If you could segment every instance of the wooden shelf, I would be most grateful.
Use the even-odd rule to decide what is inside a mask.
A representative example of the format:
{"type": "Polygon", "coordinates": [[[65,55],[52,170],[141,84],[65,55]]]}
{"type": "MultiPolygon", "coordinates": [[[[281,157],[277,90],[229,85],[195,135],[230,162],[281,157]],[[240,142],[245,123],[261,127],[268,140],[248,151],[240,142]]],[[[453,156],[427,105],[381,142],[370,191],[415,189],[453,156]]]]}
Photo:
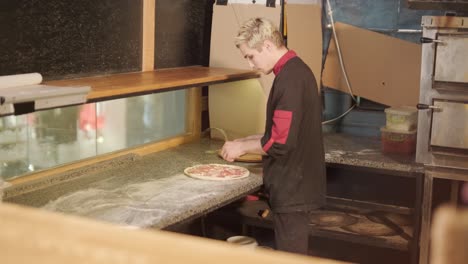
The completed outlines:
{"type": "Polygon", "coordinates": [[[347,208],[343,209],[338,207],[333,207],[328,211],[339,213],[345,213],[358,219],[358,222],[354,225],[359,225],[363,232],[363,234],[352,230],[352,225],[349,226],[351,230],[348,230],[347,227],[331,226],[321,226],[317,225],[309,227],[311,234],[315,236],[335,239],[377,247],[388,248],[404,251],[410,250],[410,244],[413,240],[413,234],[414,230],[412,225],[400,225],[390,220],[383,217],[384,221],[380,223],[373,222],[369,217],[372,215],[364,210],[357,209],[351,210],[347,208]],[[391,230],[396,234],[382,235],[371,235],[377,224],[381,225],[386,229],[391,230]]]}
{"type": "Polygon", "coordinates": [[[196,66],[187,67],[166,69],[144,72],[118,74],[63,80],[51,81],[44,83],[48,85],[67,86],[91,86],[91,91],[87,97],[88,102],[94,102],[106,100],[153,93],[163,91],[194,87],[257,78],[260,74],[254,71],[196,66]]]}

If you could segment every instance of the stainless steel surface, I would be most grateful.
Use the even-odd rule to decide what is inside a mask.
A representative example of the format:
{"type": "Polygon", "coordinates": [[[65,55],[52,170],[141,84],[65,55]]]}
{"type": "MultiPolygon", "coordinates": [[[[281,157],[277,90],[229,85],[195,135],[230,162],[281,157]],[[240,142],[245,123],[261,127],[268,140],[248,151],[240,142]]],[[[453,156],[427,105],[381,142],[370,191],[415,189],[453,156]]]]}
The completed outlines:
{"type": "Polygon", "coordinates": [[[468,28],[468,22],[467,24],[468,19],[467,17],[463,17],[443,16],[423,16],[422,19],[422,26],[426,28],[426,29],[435,28],[454,28],[458,29],[463,28],[468,28]]]}
{"type": "Polygon", "coordinates": [[[442,111],[442,108],[432,105],[420,104],[418,104],[417,107],[418,110],[427,110],[442,111]]]}
{"type": "Polygon", "coordinates": [[[418,117],[418,130],[416,156],[416,162],[424,163],[425,169],[421,224],[421,230],[419,244],[419,264],[429,264],[430,246],[430,231],[433,202],[433,178],[444,178],[449,180],[468,181],[468,120],[467,116],[468,90],[468,82],[466,77],[468,57],[467,49],[468,30],[468,18],[452,17],[423,17],[422,23],[423,29],[423,38],[443,40],[443,44],[432,42],[425,42],[422,46],[421,79],[420,86],[420,109],[418,117]],[[443,173],[433,173],[433,171],[443,171],[443,173]]]}
{"type": "Polygon", "coordinates": [[[468,120],[468,104],[464,103],[437,101],[435,101],[434,105],[442,110],[438,111],[433,111],[433,121],[431,137],[431,145],[436,146],[453,148],[468,149],[468,127],[465,122],[468,120]]]}
{"type": "Polygon", "coordinates": [[[446,44],[430,43],[422,44],[421,82],[420,87],[420,104],[434,106],[429,109],[419,111],[418,120],[418,127],[416,161],[427,165],[468,169],[468,155],[466,141],[466,136],[468,124],[468,120],[465,107],[468,100],[468,81],[465,81],[464,76],[468,68],[468,32],[464,28],[468,27],[468,18],[450,17],[423,17],[423,37],[433,39],[442,39],[446,44]]]}
{"type": "Polygon", "coordinates": [[[428,166],[425,171],[426,175],[428,175],[433,178],[445,179],[452,180],[465,181],[467,176],[466,175],[466,170],[459,170],[451,168],[436,167],[432,167],[428,166]]]}
{"type": "MultiPolygon", "coordinates": [[[[468,83],[468,34],[464,34],[462,35],[439,35],[437,39],[443,42],[443,43],[436,45],[436,63],[434,81],[468,83]]],[[[464,88],[468,89],[468,85],[464,88]]]]}
{"type": "Polygon", "coordinates": [[[466,0],[407,0],[408,5],[410,9],[414,9],[437,10],[465,11],[468,10],[468,1],[466,0]]]}
{"type": "MultiPolygon", "coordinates": [[[[435,55],[434,53],[435,43],[431,43],[429,44],[422,44],[421,80],[420,85],[420,98],[419,103],[421,104],[432,105],[432,94],[439,92],[432,88],[432,75],[434,68],[434,63],[433,63],[435,55]]],[[[432,110],[425,111],[419,111],[418,118],[418,132],[417,137],[416,160],[418,162],[426,164],[431,163],[431,156],[429,152],[429,133],[431,125],[432,110]]],[[[429,29],[424,26],[423,37],[435,39],[437,31],[434,29],[429,29]]],[[[424,24],[424,20],[428,17],[423,17],[423,26],[424,24]]]]}

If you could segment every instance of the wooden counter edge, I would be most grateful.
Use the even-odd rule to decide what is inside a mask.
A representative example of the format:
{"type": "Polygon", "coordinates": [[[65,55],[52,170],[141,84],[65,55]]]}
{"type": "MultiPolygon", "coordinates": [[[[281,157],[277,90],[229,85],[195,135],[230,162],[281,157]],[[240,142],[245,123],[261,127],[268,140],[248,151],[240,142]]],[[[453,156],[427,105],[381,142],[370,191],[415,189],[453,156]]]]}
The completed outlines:
{"type": "Polygon", "coordinates": [[[54,213],[32,208],[3,203],[0,207],[0,255],[4,263],[66,263],[70,264],[79,263],[187,263],[198,264],[220,263],[221,258],[224,264],[248,263],[265,264],[279,263],[286,264],[315,263],[321,264],[344,263],[331,260],[290,254],[259,249],[257,250],[239,248],[219,241],[155,230],[131,230],[127,228],[77,217],[54,213]]]}

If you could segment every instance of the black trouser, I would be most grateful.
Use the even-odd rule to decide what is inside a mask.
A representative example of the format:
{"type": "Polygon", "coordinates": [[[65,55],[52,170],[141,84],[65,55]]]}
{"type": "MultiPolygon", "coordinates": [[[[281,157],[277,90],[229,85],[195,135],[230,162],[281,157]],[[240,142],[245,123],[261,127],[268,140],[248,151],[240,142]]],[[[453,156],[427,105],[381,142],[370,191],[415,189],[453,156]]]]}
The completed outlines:
{"type": "Polygon", "coordinates": [[[290,213],[274,213],[274,220],[275,238],[276,246],[277,250],[285,251],[295,253],[307,255],[308,249],[308,227],[309,221],[307,212],[292,212],[290,213]]]}

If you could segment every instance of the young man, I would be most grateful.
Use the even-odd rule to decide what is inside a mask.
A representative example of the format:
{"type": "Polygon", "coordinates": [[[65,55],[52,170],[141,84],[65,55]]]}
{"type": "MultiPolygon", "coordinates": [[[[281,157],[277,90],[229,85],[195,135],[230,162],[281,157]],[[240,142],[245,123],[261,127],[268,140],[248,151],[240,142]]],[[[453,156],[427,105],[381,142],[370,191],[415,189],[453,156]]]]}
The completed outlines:
{"type": "Polygon", "coordinates": [[[247,20],[242,26],[236,38],[235,43],[252,68],[260,71],[265,74],[274,73],[275,79],[268,99],[266,117],[266,127],[263,135],[255,135],[225,143],[222,149],[222,155],[225,160],[232,162],[236,158],[246,153],[255,153],[263,155],[263,169],[265,190],[269,196],[269,204],[273,212],[276,244],[277,249],[296,253],[307,254],[308,244],[308,211],[324,206],[325,197],[325,167],[321,125],[321,107],[315,77],[310,69],[295,53],[284,46],[282,35],[269,20],[261,18],[247,20]]]}

